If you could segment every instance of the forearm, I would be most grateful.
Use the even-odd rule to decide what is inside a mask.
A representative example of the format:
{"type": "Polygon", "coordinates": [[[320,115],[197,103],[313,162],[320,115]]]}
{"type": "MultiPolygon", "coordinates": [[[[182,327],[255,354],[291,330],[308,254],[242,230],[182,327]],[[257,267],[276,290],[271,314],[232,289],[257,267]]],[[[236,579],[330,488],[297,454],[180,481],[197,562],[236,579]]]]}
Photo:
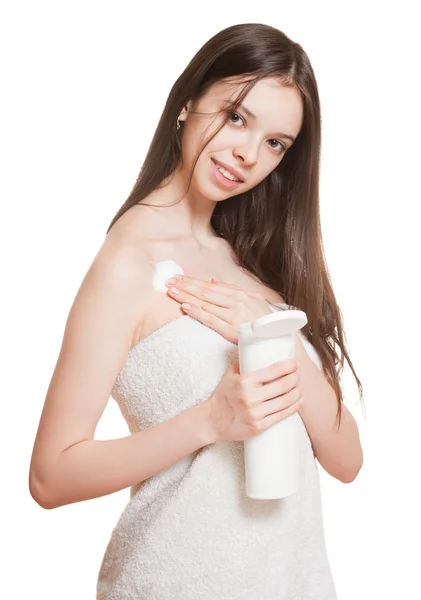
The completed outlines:
{"type": "MultiPolygon", "coordinates": [[[[337,407],[336,398],[332,402],[332,406],[327,407],[323,401],[319,402],[317,406],[307,398],[299,412],[311,440],[315,456],[320,464],[329,474],[345,483],[353,481],[357,475],[363,463],[363,454],[357,425],[354,418],[345,405],[342,405],[342,414],[340,428],[337,427],[336,415],[337,407]]],[[[326,404],[329,402],[325,399],[326,404]]]]}
{"type": "Polygon", "coordinates": [[[213,442],[213,432],[209,423],[207,402],[203,402],[166,421],[123,438],[111,440],[84,440],[70,447],[61,453],[54,467],[49,473],[39,495],[38,503],[45,508],[49,509],[110,494],[146,480],[169,467],[187,455],[213,442]]]}
{"type": "Polygon", "coordinates": [[[301,340],[297,335],[296,356],[300,370],[300,380],[298,384],[302,391],[304,401],[299,413],[305,425],[312,444],[315,456],[321,465],[329,474],[345,483],[353,481],[357,475],[363,463],[363,454],[357,424],[354,418],[346,406],[342,404],[342,412],[341,423],[338,430],[337,411],[337,399],[333,389],[323,374],[308,356],[301,340]]]}

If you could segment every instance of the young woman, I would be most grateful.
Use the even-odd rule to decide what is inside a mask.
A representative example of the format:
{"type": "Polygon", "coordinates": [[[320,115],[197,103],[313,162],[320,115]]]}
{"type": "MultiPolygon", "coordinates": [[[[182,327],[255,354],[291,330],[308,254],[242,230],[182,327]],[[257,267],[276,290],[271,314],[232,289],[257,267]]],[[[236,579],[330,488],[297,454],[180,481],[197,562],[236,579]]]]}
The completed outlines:
{"type": "Polygon", "coordinates": [[[83,280],[70,311],[57,364],[50,383],[33,450],[30,473],[30,494],[46,509],[102,496],[131,486],[130,501],[113,530],[98,576],[97,600],[189,600],[333,600],[336,596],[325,547],[317,460],[326,471],[344,483],[354,480],[363,462],[357,424],[343,402],[338,372],[346,358],[362,390],[345,347],[343,326],[323,256],[318,193],[321,125],[318,91],[312,67],[304,50],[276,28],[260,24],[241,24],[222,30],[202,47],[173,86],[139,176],[131,194],[112,220],[104,241],[83,280]],[[298,493],[280,500],[252,500],[245,494],[243,442],[297,411],[301,418],[302,485],[298,493]],[[239,373],[237,326],[286,305],[304,310],[309,322],[296,337],[296,360],[283,361],[247,375],[239,373]],[[117,401],[132,434],[119,440],[94,440],[95,429],[110,395],[117,401]],[[156,264],[169,259],[181,266],[185,275],[163,293],[152,285],[156,264]]]}

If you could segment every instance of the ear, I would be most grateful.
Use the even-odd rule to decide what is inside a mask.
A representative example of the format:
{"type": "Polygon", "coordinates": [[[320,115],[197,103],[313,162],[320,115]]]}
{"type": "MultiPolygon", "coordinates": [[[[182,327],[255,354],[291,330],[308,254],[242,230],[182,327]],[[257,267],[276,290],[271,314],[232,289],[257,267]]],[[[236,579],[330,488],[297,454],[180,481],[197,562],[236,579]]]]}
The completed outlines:
{"type": "Polygon", "coordinates": [[[179,120],[181,121],[185,121],[187,117],[188,112],[191,108],[192,104],[191,105],[191,101],[188,101],[186,105],[183,108],[179,116],[179,120]]]}

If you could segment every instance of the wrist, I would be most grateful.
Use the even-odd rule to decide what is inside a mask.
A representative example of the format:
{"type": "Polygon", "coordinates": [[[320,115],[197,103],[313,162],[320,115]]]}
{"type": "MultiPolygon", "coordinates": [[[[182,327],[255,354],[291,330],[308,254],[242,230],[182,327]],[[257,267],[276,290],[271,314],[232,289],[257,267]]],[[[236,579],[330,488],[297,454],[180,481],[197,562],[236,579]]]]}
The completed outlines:
{"type": "Polygon", "coordinates": [[[213,396],[195,406],[198,416],[200,425],[199,426],[201,439],[204,445],[207,445],[215,443],[219,441],[219,436],[213,416],[213,396]]]}

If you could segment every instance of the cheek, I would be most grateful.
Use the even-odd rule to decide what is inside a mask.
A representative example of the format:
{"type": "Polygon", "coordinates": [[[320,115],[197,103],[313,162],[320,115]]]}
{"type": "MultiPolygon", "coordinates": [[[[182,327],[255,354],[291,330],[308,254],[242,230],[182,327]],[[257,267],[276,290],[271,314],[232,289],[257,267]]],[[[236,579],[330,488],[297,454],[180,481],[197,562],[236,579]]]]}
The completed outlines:
{"type": "Polygon", "coordinates": [[[278,159],[274,158],[271,156],[267,157],[266,158],[265,163],[263,168],[265,172],[264,177],[266,177],[276,169],[282,160],[282,158],[278,159]]]}
{"type": "Polygon", "coordinates": [[[280,161],[273,162],[273,160],[269,157],[265,157],[261,156],[258,163],[254,167],[252,188],[260,183],[274,171],[277,167],[280,161]]]}
{"type": "Polygon", "coordinates": [[[219,133],[216,137],[219,146],[228,149],[232,151],[237,148],[241,148],[245,141],[244,132],[239,128],[237,129],[233,126],[226,125],[219,133]]]}
{"type": "MultiPolygon", "coordinates": [[[[206,142],[213,134],[216,128],[203,120],[193,124],[190,130],[186,129],[182,145],[182,151],[186,161],[192,164],[196,156],[206,142]]],[[[213,139],[208,142],[206,146],[202,151],[198,163],[202,162],[206,156],[212,155],[228,149],[229,136],[227,136],[223,128],[213,139]]]]}

